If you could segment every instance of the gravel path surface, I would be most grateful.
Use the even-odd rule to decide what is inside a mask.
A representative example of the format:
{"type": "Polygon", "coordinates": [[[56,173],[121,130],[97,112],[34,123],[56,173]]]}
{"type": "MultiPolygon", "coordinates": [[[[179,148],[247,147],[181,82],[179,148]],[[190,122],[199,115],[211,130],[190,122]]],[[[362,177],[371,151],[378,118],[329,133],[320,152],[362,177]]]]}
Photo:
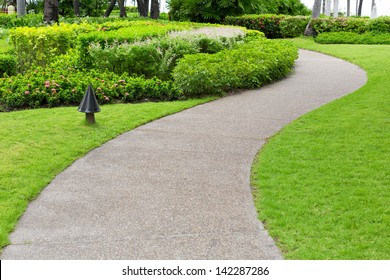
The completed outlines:
{"type": "Polygon", "coordinates": [[[217,100],[150,123],[124,134],[96,149],[77,161],[57,177],[28,208],[11,237],[11,245],[4,249],[1,259],[281,259],[282,255],[259,221],[253,204],[250,185],[250,172],[253,159],[268,137],[272,136],[284,126],[303,114],[359,88],[366,83],[366,75],[360,68],[344,61],[314,52],[301,51],[293,74],[284,80],[257,90],[248,91],[217,100]]]}

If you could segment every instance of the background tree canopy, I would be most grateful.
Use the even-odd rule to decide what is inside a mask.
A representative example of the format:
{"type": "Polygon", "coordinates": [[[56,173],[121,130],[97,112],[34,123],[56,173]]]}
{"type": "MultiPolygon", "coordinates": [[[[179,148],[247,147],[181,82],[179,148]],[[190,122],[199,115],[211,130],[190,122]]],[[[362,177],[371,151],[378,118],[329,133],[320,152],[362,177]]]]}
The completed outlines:
{"type": "Polygon", "coordinates": [[[171,19],[176,20],[187,20],[199,22],[221,22],[227,16],[232,16],[246,14],[275,14],[298,15],[306,15],[310,14],[310,10],[307,9],[305,5],[300,2],[300,0],[276,0],[272,1],[264,0],[170,0],[168,2],[170,10],[171,19]]]}

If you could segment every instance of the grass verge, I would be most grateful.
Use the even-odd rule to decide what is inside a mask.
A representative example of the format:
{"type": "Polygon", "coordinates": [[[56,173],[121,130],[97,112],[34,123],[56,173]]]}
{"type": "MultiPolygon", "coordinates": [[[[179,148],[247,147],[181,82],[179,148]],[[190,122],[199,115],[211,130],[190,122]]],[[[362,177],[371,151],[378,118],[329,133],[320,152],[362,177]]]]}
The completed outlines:
{"type": "Polygon", "coordinates": [[[196,105],[210,101],[215,98],[206,98],[184,101],[134,104],[106,105],[101,108],[102,112],[96,115],[97,125],[87,125],[84,114],[77,112],[76,108],[63,108],[30,110],[7,113],[0,113],[0,249],[9,243],[8,236],[15,226],[16,222],[25,210],[28,204],[56,175],[62,171],[74,161],[82,156],[92,149],[124,132],[151,121],[196,105]]]}
{"type": "Polygon", "coordinates": [[[255,187],[255,203],[261,219],[287,259],[390,259],[390,89],[388,85],[390,78],[390,46],[344,45],[317,45],[310,39],[299,39],[292,40],[298,47],[326,53],[345,59],[361,66],[368,73],[368,83],[356,92],[333,102],[303,116],[286,127],[266,144],[253,165],[252,174],[252,183],[255,187]]]}

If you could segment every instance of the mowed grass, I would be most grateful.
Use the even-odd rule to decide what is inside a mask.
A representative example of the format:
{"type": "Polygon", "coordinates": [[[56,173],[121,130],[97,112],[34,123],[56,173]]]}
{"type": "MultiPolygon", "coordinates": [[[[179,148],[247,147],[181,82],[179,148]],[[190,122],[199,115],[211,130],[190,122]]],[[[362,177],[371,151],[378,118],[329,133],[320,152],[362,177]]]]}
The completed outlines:
{"type": "Polygon", "coordinates": [[[56,175],[62,171],[74,161],[94,148],[124,132],[153,120],[211,100],[214,98],[204,98],[185,101],[154,103],[107,105],[101,107],[102,111],[96,115],[97,125],[88,125],[85,121],[85,114],[79,113],[76,108],[62,108],[30,110],[7,113],[0,113],[0,249],[9,243],[8,235],[13,229],[18,219],[24,212],[28,204],[56,175]]]}
{"type": "Polygon", "coordinates": [[[287,259],[390,259],[390,46],[344,45],[317,45],[310,39],[294,39],[295,44],[299,47],[330,54],[350,61],[362,67],[368,74],[368,83],[363,87],[354,93],[324,106],[302,117],[286,127],[269,141],[259,155],[253,166],[252,175],[252,184],[256,186],[255,201],[261,219],[287,259]]]}

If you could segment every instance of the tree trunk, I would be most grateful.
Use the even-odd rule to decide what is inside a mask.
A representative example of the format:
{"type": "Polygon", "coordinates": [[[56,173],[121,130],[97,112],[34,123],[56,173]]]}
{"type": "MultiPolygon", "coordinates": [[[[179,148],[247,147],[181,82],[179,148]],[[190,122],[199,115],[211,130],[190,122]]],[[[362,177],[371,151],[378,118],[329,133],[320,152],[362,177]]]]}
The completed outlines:
{"type": "Polygon", "coordinates": [[[26,5],[25,0],[17,0],[17,15],[18,17],[22,17],[26,15],[26,5]]]}
{"type": "Polygon", "coordinates": [[[144,17],[148,17],[149,9],[149,0],[137,0],[137,5],[138,11],[140,16],[144,17]]]}
{"type": "Polygon", "coordinates": [[[339,9],[339,2],[338,0],[334,0],[334,6],[333,17],[336,18],[338,17],[339,9]]]}
{"type": "Polygon", "coordinates": [[[325,0],[325,14],[326,16],[330,16],[331,12],[331,0],[325,0]]]}
{"type": "Polygon", "coordinates": [[[325,14],[326,8],[326,0],[322,0],[322,14],[325,14]]]}
{"type": "Polygon", "coordinates": [[[362,12],[362,10],[363,0],[361,0],[359,1],[358,12],[358,16],[361,16],[362,12]]]}
{"type": "Polygon", "coordinates": [[[57,0],[45,0],[44,5],[44,21],[48,23],[53,22],[59,22],[59,1],[57,0]]]}
{"type": "Polygon", "coordinates": [[[159,0],[151,0],[151,8],[150,17],[153,19],[158,19],[160,15],[160,7],[159,0]]]}
{"type": "Polygon", "coordinates": [[[351,16],[350,15],[350,11],[351,5],[350,0],[347,0],[347,17],[351,16]]]}
{"type": "Polygon", "coordinates": [[[109,17],[111,13],[115,6],[116,0],[110,0],[109,6],[108,7],[105,12],[103,16],[105,17],[109,17]]]}
{"type": "MultiPolygon", "coordinates": [[[[317,18],[320,16],[321,8],[321,0],[315,0],[314,3],[312,14],[312,18],[317,18]]],[[[310,20],[308,24],[306,27],[304,35],[307,36],[312,36],[316,33],[311,25],[310,20]]]]}
{"type": "Polygon", "coordinates": [[[127,17],[126,10],[124,2],[124,0],[118,0],[118,5],[120,9],[120,16],[121,18],[126,17],[127,17]]]}
{"type": "Polygon", "coordinates": [[[74,10],[74,15],[77,17],[81,16],[80,15],[80,5],[79,0],[73,0],[74,10]]]}

